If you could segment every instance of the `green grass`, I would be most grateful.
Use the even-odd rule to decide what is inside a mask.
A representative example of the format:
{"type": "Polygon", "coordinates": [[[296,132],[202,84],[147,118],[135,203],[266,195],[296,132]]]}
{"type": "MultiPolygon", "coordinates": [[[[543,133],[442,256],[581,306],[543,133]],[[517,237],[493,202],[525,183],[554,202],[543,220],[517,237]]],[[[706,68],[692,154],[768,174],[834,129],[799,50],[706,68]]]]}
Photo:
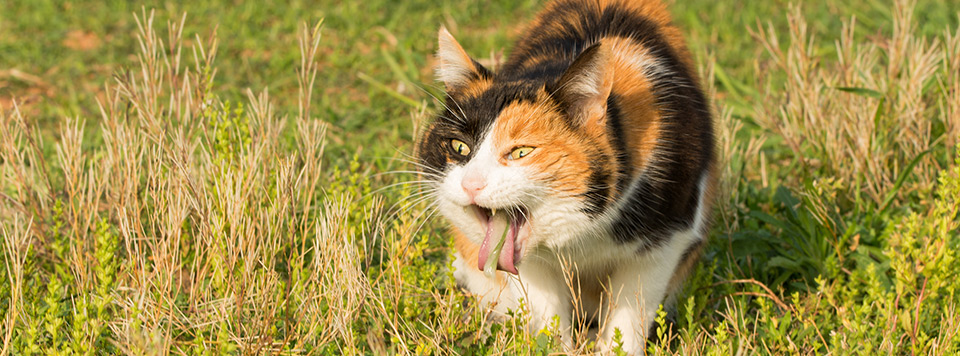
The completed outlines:
{"type": "MultiPolygon", "coordinates": [[[[484,62],[509,46],[541,4],[533,1],[475,1],[455,3],[374,0],[359,2],[144,2],[0,1],[0,218],[3,228],[0,298],[0,350],[13,354],[123,353],[544,354],[559,350],[550,329],[532,336],[522,332],[524,312],[509,320],[494,322],[451,282],[447,266],[450,241],[439,218],[430,218],[416,191],[397,182],[413,179],[408,163],[417,123],[437,107],[431,64],[437,27],[447,25],[469,52],[484,62]],[[153,9],[158,40],[168,41],[167,25],[186,13],[180,81],[193,84],[193,91],[163,88],[154,107],[136,95],[152,82],[134,81],[143,65],[168,74],[161,61],[140,61],[136,15],[144,21],[153,9]],[[314,59],[317,72],[308,113],[302,114],[300,26],[324,20],[314,59]],[[206,47],[215,32],[220,44],[213,66],[194,66],[193,45],[206,47]],[[168,97],[196,99],[189,113],[167,107],[168,97]],[[268,88],[266,101],[248,97],[247,88],[257,94],[268,88]]],[[[805,3],[792,18],[789,2],[671,1],[675,20],[683,28],[717,106],[723,181],[710,247],[649,350],[664,353],[953,354],[960,350],[958,301],[960,177],[960,62],[958,23],[960,7],[952,0],[929,0],[915,6],[911,30],[895,32],[897,9],[892,3],[869,0],[805,3]],[[848,47],[836,45],[852,15],[857,23],[848,47]],[[794,34],[804,23],[816,41],[794,34]],[[851,63],[837,64],[838,53],[850,53],[851,63]],[[902,42],[907,52],[890,51],[902,42]]]]}
{"type": "MultiPolygon", "coordinates": [[[[299,23],[325,21],[320,61],[323,73],[316,83],[316,105],[324,120],[332,124],[330,132],[344,139],[330,142],[340,148],[331,155],[345,162],[360,148],[369,157],[391,156],[411,139],[409,120],[410,107],[360,79],[363,73],[418,101],[427,97],[409,82],[399,91],[396,87],[404,78],[420,85],[433,86],[429,58],[434,50],[435,34],[441,24],[460,28],[464,43],[482,56],[509,43],[510,24],[536,9],[534,2],[494,1],[439,5],[429,1],[411,2],[373,1],[360,3],[344,2],[336,5],[299,2],[266,6],[258,3],[202,2],[148,2],[132,5],[125,1],[87,2],[67,6],[58,1],[5,1],[0,9],[0,49],[5,55],[0,58],[0,68],[15,69],[41,77],[46,85],[38,88],[51,93],[33,116],[52,129],[63,116],[93,117],[98,114],[94,99],[104,84],[116,71],[133,66],[136,52],[134,13],[141,13],[141,7],[159,10],[157,24],[161,26],[185,13],[189,16],[183,36],[189,41],[198,35],[202,39],[209,37],[215,28],[222,37],[216,82],[226,100],[243,100],[246,88],[269,88],[281,112],[292,112],[297,85],[293,71],[300,59],[296,45],[296,30],[299,23]],[[71,31],[91,32],[100,41],[99,47],[85,51],[72,50],[63,44],[71,31]],[[376,144],[383,141],[396,142],[392,145],[376,144]]],[[[27,98],[35,84],[7,77],[0,86],[0,96],[27,98]]]]}
{"type": "MultiPolygon", "coordinates": [[[[321,61],[324,70],[317,83],[316,105],[336,135],[345,138],[330,143],[369,151],[369,157],[389,156],[411,139],[409,121],[395,119],[408,116],[410,107],[360,78],[361,72],[417,101],[429,99],[411,83],[398,87],[407,80],[422,86],[434,86],[429,59],[435,49],[435,30],[443,24],[455,29],[459,40],[477,58],[487,58],[494,51],[507,50],[523,24],[538,8],[537,1],[499,1],[438,4],[427,1],[369,1],[361,3],[322,4],[301,1],[267,6],[255,3],[203,2],[145,2],[134,4],[126,1],[80,2],[40,1],[5,1],[0,6],[0,70],[16,69],[41,78],[44,85],[0,75],[0,96],[8,99],[15,96],[22,100],[41,99],[45,102],[35,108],[35,118],[51,129],[64,116],[94,117],[98,114],[94,99],[113,73],[133,65],[136,51],[134,14],[144,8],[158,10],[158,26],[187,13],[185,39],[208,38],[215,28],[222,37],[216,84],[226,100],[245,100],[244,89],[269,88],[282,112],[291,112],[296,85],[292,71],[299,59],[296,44],[296,27],[302,22],[325,21],[321,61]],[[100,44],[91,50],[73,50],[63,44],[72,30],[92,34],[100,44]],[[385,135],[394,147],[383,147],[378,138],[385,135]]],[[[694,0],[679,2],[672,7],[676,19],[683,28],[701,64],[713,58],[729,79],[718,83],[721,96],[730,99],[728,106],[751,109],[758,83],[753,61],[764,53],[747,32],[759,24],[772,23],[782,34],[786,29],[787,0],[752,4],[694,0]]],[[[858,37],[890,32],[891,6],[887,2],[859,0],[826,4],[809,4],[803,8],[823,42],[821,50],[826,56],[835,51],[830,41],[838,36],[841,21],[855,15],[862,26],[858,30],[858,37]]],[[[941,34],[943,29],[957,25],[956,6],[948,0],[929,0],[917,8],[923,35],[941,34]]]]}

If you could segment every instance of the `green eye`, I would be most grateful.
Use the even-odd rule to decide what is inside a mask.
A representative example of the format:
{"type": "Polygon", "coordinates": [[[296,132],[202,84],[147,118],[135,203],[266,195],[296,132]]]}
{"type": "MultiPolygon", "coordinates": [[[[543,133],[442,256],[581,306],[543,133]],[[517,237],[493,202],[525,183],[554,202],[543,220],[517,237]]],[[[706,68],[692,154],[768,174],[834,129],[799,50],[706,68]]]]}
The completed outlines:
{"type": "Polygon", "coordinates": [[[513,160],[516,160],[524,157],[530,154],[535,149],[534,147],[524,146],[525,147],[520,147],[516,148],[510,153],[509,158],[513,160]]]}
{"type": "Polygon", "coordinates": [[[453,139],[450,141],[452,149],[459,154],[463,156],[467,156],[470,152],[470,148],[467,144],[462,141],[455,139],[453,139]]]}

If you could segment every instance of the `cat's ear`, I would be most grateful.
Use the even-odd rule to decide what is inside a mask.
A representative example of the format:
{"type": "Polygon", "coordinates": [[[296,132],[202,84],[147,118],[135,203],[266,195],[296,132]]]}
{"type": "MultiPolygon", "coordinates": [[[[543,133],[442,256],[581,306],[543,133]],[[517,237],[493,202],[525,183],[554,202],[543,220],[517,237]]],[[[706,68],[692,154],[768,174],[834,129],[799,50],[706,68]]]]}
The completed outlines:
{"type": "Polygon", "coordinates": [[[470,57],[445,27],[441,27],[439,31],[438,40],[438,49],[437,56],[439,60],[439,64],[436,73],[437,79],[445,83],[448,90],[460,87],[466,84],[471,80],[482,77],[488,76],[489,72],[482,66],[470,57]]]}
{"type": "Polygon", "coordinates": [[[581,124],[600,123],[604,120],[607,107],[607,101],[610,94],[613,81],[613,71],[610,65],[610,53],[608,48],[599,42],[582,52],[556,83],[546,89],[564,105],[568,114],[581,124]]]}

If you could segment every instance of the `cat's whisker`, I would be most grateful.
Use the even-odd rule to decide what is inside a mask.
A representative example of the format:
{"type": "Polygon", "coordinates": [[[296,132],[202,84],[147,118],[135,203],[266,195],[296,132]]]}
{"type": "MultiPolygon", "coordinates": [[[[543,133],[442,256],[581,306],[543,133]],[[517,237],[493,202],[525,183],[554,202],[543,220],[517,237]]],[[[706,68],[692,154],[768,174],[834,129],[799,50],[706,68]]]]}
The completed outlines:
{"type": "MultiPolygon", "coordinates": [[[[400,202],[396,203],[389,209],[386,211],[393,211],[394,208],[397,208],[396,213],[397,216],[401,216],[405,215],[422,204],[423,202],[428,201],[432,201],[437,198],[434,196],[423,196],[415,199],[411,201],[405,202],[400,202]],[[397,205],[401,205],[398,208],[397,205]]],[[[432,203],[427,205],[428,207],[433,204],[432,203]]]]}
{"type": "Polygon", "coordinates": [[[425,191],[420,191],[412,194],[399,201],[402,202],[407,203],[423,197],[437,198],[440,194],[440,192],[436,190],[423,190],[425,191]]]}
{"type": "Polygon", "coordinates": [[[403,199],[401,199],[392,204],[386,211],[395,216],[404,216],[406,213],[419,206],[425,201],[430,201],[430,204],[436,204],[435,202],[439,195],[438,191],[428,191],[426,192],[419,192],[403,199]]]}
{"type": "MultiPolygon", "coordinates": [[[[422,91],[433,98],[436,102],[443,106],[446,111],[450,112],[461,122],[466,122],[465,117],[458,116],[452,109],[447,106],[445,102],[436,96],[431,92],[427,90],[419,84],[414,84],[414,87],[422,91]]],[[[442,116],[440,117],[447,118],[442,116]]],[[[462,108],[461,111],[462,113],[462,108]]]]}
{"type": "Polygon", "coordinates": [[[423,197],[435,198],[440,194],[434,190],[425,189],[410,194],[410,195],[398,200],[391,205],[386,211],[393,211],[395,207],[409,205],[410,202],[423,197]]]}
{"type": "Polygon", "coordinates": [[[392,188],[397,187],[409,185],[413,185],[417,184],[421,185],[436,184],[436,182],[431,180],[421,180],[417,181],[404,181],[390,184],[386,186],[377,189],[369,193],[364,195],[364,197],[370,196],[392,188]]]}
{"type": "MultiPolygon", "coordinates": [[[[420,212],[413,216],[412,221],[420,221],[418,228],[412,231],[418,232],[422,226],[426,223],[433,214],[439,211],[439,205],[435,203],[430,203],[423,207],[423,208],[420,212]],[[429,218],[423,218],[425,214],[429,218]]],[[[398,216],[405,215],[414,213],[411,209],[421,206],[420,205],[425,199],[421,199],[418,203],[407,206],[403,210],[398,213],[398,216]]]]}
{"type": "Polygon", "coordinates": [[[439,193],[439,188],[431,184],[422,184],[424,185],[419,185],[417,190],[410,192],[409,193],[408,197],[417,196],[421,194],[430,193],[439,193]]]}
{"type": "Polygon", "coordinates": [[[425,165],[419,162],[414,161],[401,158],[393,158],[389,158],[393,161],[410,164],[422,170],[415,173],[428,173],[436,175],[441,175],[443,172],[431,167],[425,165]]]}
{"type": "MultiPolygon", "coordinates": [[[[521,191],[520,193],[525,197],[533,199],[538,203],[540,204],[544,203],[545,199],[542,197],[538,195],[529,192],[521,191]]],[[[525,204],[521,201],[520,205],[524,205],[525,204]]]]}
{"type": "Polygon", "coordinates": [[[377,177],[390,174],[402,174],[404,173],[414,175],[418,175],[434,177],[443,177],[443,175],[438,173],[432,172],[426,172],[419,170],[399,169],[397,170],[393,170],[379,173],[373,176],[377,177]]]}
{"type": "MultiPolygon", "coordinates": [[[[423,218],[422,220],[415,230],[413,230],[412,235],[418,235],[421,231],[426,222],[430,220],[436,213],[440,207],[436,206],[429,210],[428,209],[429,213],[424,219],[423,215],[426,211],[419,216],[414,219],[415,222],[417,219],[423,218]]],[[[409,248],[410,244],[414,243],[414,239],[409,239],[407,243],[401,251],[401,254],[406,254],[407,249],[409,248]]]]}
{"type": "Polygon", "coordinates": [[[421,196],[425,194],[434,194],[439,195],[439,191],[437,189],[433,188],[425,188],[427,189],[422,189],[411,193],[403,199],[399,200],[402,201],[421,196]]]}
{"type": "MultiPolygon", "coordinates": [[[[391,171],[383,172],[373,175],[372,177],[379,177],[389,175],[411,174],[416,175],[420,175],[433,178],[443,178],[443,176],[436,174],[418,171],[400,170],[395,171],[391,171]]],[[[438,182],[441,179],[437,179],[438,182]]]]}
{"type": "Polygon", "coordinates": [[[521,215],[526,223],[530,223],[530,221],[529,217],[526,212],[530,209],[524,205],[526,204],[521,203],[521,209],[518,209],[519,214],[521,215]]]}
{"type": "Polygon", "coordinates": [[[430,173],[441,175],[443,174],[443,172],[435,168],[427,166],[425,164],[418,162],[414,160],[410,160],[399,158],[394,158],[394,160],[412,165],[419,169],[424,170],[430,173]]]}
{"type": "Polygon", "coordinates": [[[462,116],[460,117],[462,118],[464,123],[466,122],[466,115],[464,111],[459,103],[456,99],[451,96],[448,95],[447,98],[448,98],[456,105],[462,116]]]}

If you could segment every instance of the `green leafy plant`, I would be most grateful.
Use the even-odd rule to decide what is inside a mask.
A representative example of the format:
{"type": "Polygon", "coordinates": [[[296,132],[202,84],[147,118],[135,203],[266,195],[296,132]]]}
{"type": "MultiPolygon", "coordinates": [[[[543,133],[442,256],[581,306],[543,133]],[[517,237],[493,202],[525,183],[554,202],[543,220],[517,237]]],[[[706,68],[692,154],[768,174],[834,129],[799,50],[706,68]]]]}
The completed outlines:
{"type": "MultiPolygon", "coordinates": [[[[466,45],[483,53],[508,45],[514,26],[503,22],[539,9],[539,2],[494,1],[447,4],[375,0],[371,3],[281,4],[198,2],[163,6],[199,17],[174,17],[164,26],[144,9],[131,20],[123,3],[0,2],[0,139],[0,318],[0,354],[297,354],[540,355],[600,352],[588,329],[575,333],[571,350],[559,340],[559,318],[543,330],[529,332],[527,305],[498,316],[457,286],[452,276],[452,239],[408,165],[413,140],[441,91],[419,82],[429,81],[428,60],[436,23],[459,29],[466,45]],[[66,26],[90,28],[83,37],[101,39],[98,50],[79,51],[66,26]],[[290,24],[289,18],[326,15],[324,39],[319,25],[290,24]],[[38,54],[22,44],[37,35],[38,54]],[[266,30],[249,32],[250,21],[262,21],[266,30]]],[[[960,226],[960,124],[960,34],[952,1],[930,0],[921,7],[905,0],[888,7],[857,0],[839,5],[805,4],[782,16],[777,4],[695,1],[672,8],[705,68],[705,83],[716,105],[720,185],[717,191],[715,224],[707,248],[674,302],[661,306],[647,354],[953,354],[960,351],[957,279],[960,226]],[[757,29],[756,18],[771,20],[757,29]],[[858,20],[840,21],[855,12],[858,20]]],[[[491,55],[483,64],[496,65],[499,56],[491,55]]]]}

